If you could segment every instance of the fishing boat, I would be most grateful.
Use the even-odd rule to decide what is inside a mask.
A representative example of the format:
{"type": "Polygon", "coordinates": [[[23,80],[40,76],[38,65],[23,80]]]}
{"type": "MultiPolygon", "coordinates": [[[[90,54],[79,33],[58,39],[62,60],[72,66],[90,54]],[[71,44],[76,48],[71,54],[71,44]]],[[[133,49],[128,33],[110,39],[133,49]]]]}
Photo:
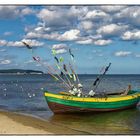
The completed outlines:
{"type": "Polygon", "coordinates": [[[38,63],[42,66],[46,66],[45,69],[50,76],[56,81],[61,82],[63,86],[67,89],[67,92],[55,93],[51,93],[47,91],[45,91],[45,97],[48,104],[51,110],[55,113],[68,113],[83,112],[104,111],[111,111],[136,107],[140,99],[140,92],[138,91],[132,91],[130,86],[125,90],[124,94],[108,94],[104,96],[100,97],[99,96],[95,96],[97,89],[102,80],[108,71],[111,65],[111,63],[110,62],[108,66],[102,68],[99,75],[97,77],[92,85],[92,87],[89,92],[87,98],[83,93],[83,86],[80,81],[78,77],[78,75],[74,69],[75,60],[74,59],[74,55],[69,47],[69,55],[71,59],[71,64],[69,61],[69,65],[65,63],[64,64],[64,59],[62,56],[58,57],[57,55],[58,53],[56,47],[52,47],[52,54],[55,60],[55,65],[58,70],[58,71],[54,68],[47,62],[46,61],[46,65],[42,62],[39,56],[34,55],[33,48],[26,42],[22,41],[23,44],[30,50],[31,50],[33,60],[38,63]]]}
{"type": "Polygon", "coordinates": [[[132,91],[129,91],[127,95],[112,94],[108,95],[105,97],[80,97],[69,95],[69,93],[62,92],[60,93],[51,93],[47,91],[46,91],[44,95],[50,109],[55,113],[68,113],[87,112],[99,112],[112,111],[126,109],[136,107],[138,103],[140,100],[140,92],[131,90],[132,91]]]}

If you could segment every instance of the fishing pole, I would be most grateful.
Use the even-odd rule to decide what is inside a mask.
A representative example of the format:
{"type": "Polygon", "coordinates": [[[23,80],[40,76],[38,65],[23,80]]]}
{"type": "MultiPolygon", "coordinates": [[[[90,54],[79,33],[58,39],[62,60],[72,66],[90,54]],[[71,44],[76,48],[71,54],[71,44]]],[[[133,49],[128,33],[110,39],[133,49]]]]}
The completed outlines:
{"type": "MultiPolygon", "coordinates": [[[[74,67],[75,63],[74,63],[74,55],[72,54],[71,49],[69,48],[69,53],[71,57],[71,60],[73,64],[73,67],[74,67]]],[[[78,75],[76,74],[76,72],[74,72],[74,69],[72,68],[72,65],[71,66],[69,61],[70,68],[73,74],[74,73],[76,75],[76,79],[78,80],[78,83],[80,83],[80,81],[78,75]]],[[[76,68],[75,68],[76,69],[76,68]]],[[[76,71],[76,70],[75,70],[76,71]]]]}
{"type": "Polygon", "coordinates": [[[70,79],[70,80],[72,83],[71,79],[73,78],[67,68],[67,65],[65,64],[63,64],[63,68],[67,75],[69,75],[70,79]]]}
{"type": "MultiPolygon", "coordinates": [[[[68,85],[70,84],[67,84],[67,82],[54,70],[51,66],[47,65],[47,67],[51,69],[51,71],[56,73],[56,75],[68,86],[66,87],[72,88],[68,85]]],[[[45,65],[44,64],[40,62],[44,67],[45,65]]],[[[54,76],[53,73],[52,75],[54,76]]]]}
{"type": "MultiPolygon", "coordinates": [[[[38,62],[40,61],[40,58],[38,57],[34,57],[33,52],[33,50],[31,46],[27,43],[23,41],[22,42],[27,48],[31,50],[32,54],[33,61],[34,60],[38,62]]],[[[57,79],[57,77],[56,77],[50,73],[48,71],[48,75],[49,73],[53,78],[57,79]]]]}
{"type": "MultiPolygon", "coordinates": [[[[64,79],[62,78],[61,77],[58,73],[56,73],[56,70],[52,69],[52,67],[51,67],[48,65],[47,64],[48,70],[47,68],[48,72],[49,76],[50,75],[57,81],[61,80],[63,84],[64,83],[69,89],[71,87],[66,83],[64,79]],[[57,78],[54,74],[50,73],[53,72],[55,72],[57,76],[58,76],[57,78]],[[52,71],[49,70],[50,68],[51,70],[52,71]],[[58,79],[59,76],[60,79],[58,79]]],[[[39,61],[38,63],[39,63],[45,68],[46,68],[46,64],[45,66],[42,62],[39,61]]]]}
{"type": "Polygon", "coordinates": [[[101,81],[106,73],[109,69],[111,65],[111,63],[109,63],[109,64],[105,69],[102,75],[99,75],[96,79],[93,84],[94,87],[95,85],[95,87],[93,91],[95,92],[101,81]]]}
{"type": "Polygon", "coordinates": [[[64,68],[60,67],[62,72],[63,72],[70,86],[72,87],[72,84],[67,75],[66,71],[62,69],[64,68]]]}
{"type": "MultiPolygon", "coordinates": [[[[65,77],[67,73],[68,74],[70,78],[71,81],[72,77],[70,73],[68,71],[66,67],[66,64],[63,64],[63,67],[64,71],[63,72],[65,73],[65,77]]],[[[57,62],[58,64],[59,62],[59,61],[57,57],[56,58],[56,54],[57,54],[55,49],[52,49],[52,53],[54,56],[54,58],[57,62]]],[[[71,57],[72,60],[74,57],[74,56],[69,48],[69,53],[71,57]]],[[[76,77],[75,79],[75,74],[73,72],[73,77],[75,82],[76,77]]],[[[57,69],[61,69],[60,66],[57,65],[59,64],[55,65],[59,68],[57,69]]],[[[69,79],[67,78],[69,82],[70,83],[69,79]]],[[[72,71],[74,71],[73,69],[72,71]]],[[[78,77],[78,76],[77,75],[77,77],[78,77]]],[[[79,79],[78,78],[78,80],[79,80],[79,79]]]]}
{"type": "MultiPolygon", "coordinates": [[[[44,64],[39,61],[41,60],[38,60],[39,56],[38,58],[33,56],[33,51],[31,46],[27,43],[22,41],[22,42],[28,49],[32,50],[32,56],[33,60],[34,60],[38,62],[42,65],[44,66],[44,64]]],[[[70,88],[70,86],[66,83],[64,79],[59,76],[60,75],[56,73],[59,78],[64,82],[66,86],[70,88]]],[[[58,80],[60,80],[50,72],[47,73],[50,75],[54,78],[58,80]]],[[[53,67],[52,69],[49,65],[47,65],[48,68],[48,72],[50,68],[53,72],[54,71],[53,67]]],[[[55,72],[56,72],[57,71],[55,71],[55,72]]]]}
{"type": "MultiPolygon", "coordinates": [[[[39,63],[44,67],[44,64],[40,61],[40,57],[33,57],[35,56],[31,57],[34,58],[32,59],[39,63]]],[[[50,72],[46,72],[49,74],[56,80],[60,80],[50,72]]]]}
{"type": "MultiPolygon", "coordinates": [[[[57,68],[61,70],[61,74],[63,72],[67,80],[71,87],[72,87],[72,83],[70,81],[72,78],[71,74],[69,73],[66,67],[66,64],[63,64],[63,70],[62,68],[59,64],[59,60],[56,56],[56,54],[57,54],[55,49],[52,49],[52,53],[54,57],[55,61],[56,59],[57,65],[56,63],[57,68]],[[69,78],[67,77],[67,73],[69,75],[70,79],[69,81],[69,78]]],[[[71,67],[72,74],[73,72],[73,78],[75,82],[77,80],[75,80],[76,78],[79,80],[77,77],[79,76],[76,77],[75,79],[75,75],[75,74],[73,69],[71,67]]],[[[72,58],[70,59],[74,58],[74,55],[72,54],[70,49],[69,48],[69,52],[72,58]]]]}
{"type": "MultiPolygon", "coordinates": [[[[50,70],[48,69],[47,73],[53,77],[56,81],[59,81],[60,79],[58,79],[58,77],[55,76],[54,74],[51,73],[51,72],[48,72],[50,70]]],[[[43,66],[46,69],[46,66],[41,61],[38,61],[34,59],[35,61],[37,61],[38,63],[41,64],[41,66],[43,66]]],[[[65,86],[67,86],[67,89],[69,89],[69,86],[67,85],[67,83],[65,83],[65,81],[62,82],[62,81],[61,82],[65,85],[64,88],[66,88],[65,86]]],[[[46,84],[43,84],[43,89],[45,87],[46,84]]],[[[34,58],[34,57],[33,57],[34,58]]],[[[62,79],[61,79],[62,80],[62,79]]]]}
{"type": "Polygon", "coordinates": [[[63,70],[63,69],[59,64],[59,60],[55,55],[54,59],[55,59],[57,63],[56,64],[57,68],[61,71],[61,75],[65,74],[64,75],[65,77],[68,82],[68,83],[71,88],[72,84],[68,78],[66,74],[65,70],[63,70]]]}
{"type": "Polygon", "coordinates": [[[80,82],[78,76],[74,71],[71,64],[69,63],[70,68],[72,73],[74,77],[73,79],[76,79],[73,81],[77,82],[76,81],[77,78],[79,84],[80,82]]]}
{"type": "MultiPolygon", "coordinates": [[[[66,76],[66,74],[64,74],[65,73],[64,71],[62,72],[63,69],[61,68],[61,66],[58,65],[58,64],[56,64],[57,68],[61,71],[61,75],[62,75],[62,73],[65,75],[66,78],[68,80],[68,83],[66,82],[70,87],[71,88],[71,84],[67,76],[66,76]],[[62,70],[61,69],[62,69],[62,70]]],[[[56,56],[57,53],[56,53],[56,50],[55,49],[52,49],[52,53],[54,55],[54,59],[57,61],[57,63],[59,63],[59,61],[58,58],[56,56]]],[[[61,61],[62,61],[62,58],[61,58],[61,61]]],[[[64,80],[64,79],[62,78],[64,80]]]]}

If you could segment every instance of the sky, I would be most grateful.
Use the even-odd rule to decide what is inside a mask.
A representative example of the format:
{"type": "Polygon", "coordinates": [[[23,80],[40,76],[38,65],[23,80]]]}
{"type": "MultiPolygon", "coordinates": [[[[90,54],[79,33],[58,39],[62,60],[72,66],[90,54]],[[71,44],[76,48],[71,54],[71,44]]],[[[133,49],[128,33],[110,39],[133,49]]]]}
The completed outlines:
{"type": "Polygon", "coordinates": [[[24,69],[41,70],[45,72],[46,68],[42,66],[38,63],[33,61],[32,55],[39,56],[41,61],[44,65],[48,64],[55,67],[55,61],[52,54],[51,50],[54,49],[56,50],[58,59],[61,55],[64,59],[64,63],[67,64],[71,61],[69,56],[68,49],[70,48],[75,57],[75,62],[74,66],[77,73],[84,74],[96,74],[100,73],[101,69],[106,66],[111,62],[112,64],[110,69],[108,73],[113,74],[140,74],[140,6],[114,5],[104,5],[80,6],[76,5],[68,6],[49,6],[45,5],[39,6],[9,6],[5,6],[1,5],[0,8],[0,69],[24,69]],[[23,41],[31,45],[33,49],[33,55],[31,50],[26,48],[22,42],[23,41]]]}

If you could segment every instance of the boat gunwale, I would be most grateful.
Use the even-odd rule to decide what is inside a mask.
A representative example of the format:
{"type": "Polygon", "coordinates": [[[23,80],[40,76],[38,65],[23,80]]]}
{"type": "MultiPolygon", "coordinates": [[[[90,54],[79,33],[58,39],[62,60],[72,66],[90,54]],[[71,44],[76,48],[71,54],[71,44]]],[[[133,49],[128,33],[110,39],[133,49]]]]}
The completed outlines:
{"type": "Polygon", "coordinates": [[[140,92],[138,91],[133,91],[131,92],[135,92],[134,93],[127,95],[123,96],[119,96],[118,94],[118,96],[110,97],[79,97],[75,96],[77,97],[74,96],[64,95],[56,93],[51,93],[47,91],[44,92],[46,98],[49,97],[51,97],[63,100],[77,101],[84,102],[115,102],[127,100],[130,100],[140,97],[140,92]]]}

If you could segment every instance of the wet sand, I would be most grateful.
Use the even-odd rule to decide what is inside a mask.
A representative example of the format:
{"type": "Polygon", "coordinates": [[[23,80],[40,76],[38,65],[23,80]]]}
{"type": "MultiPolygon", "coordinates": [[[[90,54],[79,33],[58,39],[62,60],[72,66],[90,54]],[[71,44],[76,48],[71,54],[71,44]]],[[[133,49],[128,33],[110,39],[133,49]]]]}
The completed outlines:
{"type": "Polygon", "coordinates": [[[48,121],[43,120],[29,116],[27,116],[15,113],[3,111],[0,111],[0,135],[79,135],[84,134],[84,132],[80,132],[66,127],[64,126],[54,124],[48,121]]]}

